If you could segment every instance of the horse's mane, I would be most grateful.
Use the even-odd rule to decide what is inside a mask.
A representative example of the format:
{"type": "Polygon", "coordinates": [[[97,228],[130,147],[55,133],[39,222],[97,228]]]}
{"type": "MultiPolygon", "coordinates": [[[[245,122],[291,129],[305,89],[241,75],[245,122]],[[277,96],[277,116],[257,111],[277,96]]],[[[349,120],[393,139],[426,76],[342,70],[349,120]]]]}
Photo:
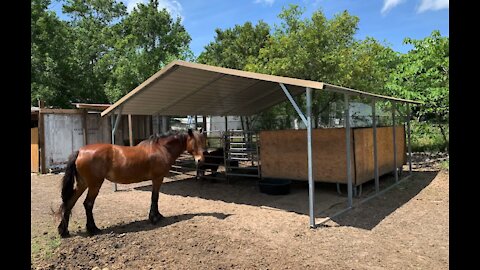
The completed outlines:
{"type": "Polygon", "coordinates": [[[158,143],[159,140],[162,139],[177,135],[184,135],[184,132],[180,132],[175,130],[170,130],[170,131],[160,134],[154,134],[152,135],[148,138],[140,142],[138,145],[154,144],[158,143]]]}

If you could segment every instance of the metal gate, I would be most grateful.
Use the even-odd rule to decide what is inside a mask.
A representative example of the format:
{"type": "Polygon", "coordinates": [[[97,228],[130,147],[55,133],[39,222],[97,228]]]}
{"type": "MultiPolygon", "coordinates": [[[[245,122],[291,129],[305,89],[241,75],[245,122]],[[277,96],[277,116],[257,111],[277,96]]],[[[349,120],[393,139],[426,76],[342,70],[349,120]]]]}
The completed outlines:
{"type": "Polygon", "coordinates": [[[259,178],[261,177],[259,147],[259,136],[257,132],[253,131],[235,130],[226,131],[223,136],[224,137],[225,169],[226,177],[233,176],[250,177],[259,178]]]}
{"type": "Polygon", "coordinates": [[[209,153],[203,153],[206,160],[200,167],[195,166],[193,159],[189,154],[183,154],[177,159],[170,172],[176,175],[180,174],[192,176],[199,176],[199,178],[222,179],[227,181],[232,177],[242,177],[261,178],[259,147],[259,134],[254,131],[232,130],[227,132],[215,131],[205,133],[207,137],[207,149],[209,153]],[[218,155],[219,151],[223,154],[218,155]],[[220,167],[224,167],[223,171],[220,167]]]}

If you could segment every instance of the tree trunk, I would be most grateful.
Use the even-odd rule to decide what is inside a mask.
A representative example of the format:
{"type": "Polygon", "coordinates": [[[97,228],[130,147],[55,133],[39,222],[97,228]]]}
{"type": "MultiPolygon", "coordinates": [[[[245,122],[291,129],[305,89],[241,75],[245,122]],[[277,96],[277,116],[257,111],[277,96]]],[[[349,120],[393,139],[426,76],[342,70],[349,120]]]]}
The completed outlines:
{"type": "Polygon", "coordinates": [[[444,140],[444,148],[448,154],[449,152],[449,145],[447,137],[444,129],[442,125],[443,124],[440,124],[438,125],[441,132],[442,136],[444,140]]]}

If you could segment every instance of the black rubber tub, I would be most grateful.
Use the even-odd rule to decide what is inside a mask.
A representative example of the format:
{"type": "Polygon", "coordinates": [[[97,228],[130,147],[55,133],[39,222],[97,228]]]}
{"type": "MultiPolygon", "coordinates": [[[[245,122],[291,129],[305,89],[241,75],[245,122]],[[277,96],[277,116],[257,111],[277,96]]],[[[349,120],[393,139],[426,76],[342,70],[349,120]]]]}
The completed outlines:
{"type": "Polygon", "coordinates": [[[259,188],[260,192],[265,193],[271,195],[285,195],[289,193],[290,193],[291,180],[277,179],[261,179],[258,183],[259,188]]]}

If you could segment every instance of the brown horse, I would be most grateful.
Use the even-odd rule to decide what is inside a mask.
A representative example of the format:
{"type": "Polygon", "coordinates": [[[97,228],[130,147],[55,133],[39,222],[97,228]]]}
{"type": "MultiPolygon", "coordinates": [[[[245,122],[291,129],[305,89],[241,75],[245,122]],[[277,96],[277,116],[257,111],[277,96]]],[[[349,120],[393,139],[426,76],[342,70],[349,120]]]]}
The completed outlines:
{"type": "Polygon", "coordinates": [[[159,212],[158,207],[159,190],[164,178],[179,155],[185,151],[193,155],[196,163],[204,160],[203,154],[206,140],[203,134],[189,129],[187,133],[171,132],[163,136],[154,135],[135,146],[121,146],[109,144],[98,144],[86,145],[71,155],[67,164],[65,174],[62,180],[62,189],[61,193],[62,203],[57,213],[61,220],[57,230],[63,238],[69,235],[68,226],[71,210],[80,196],[88,187],[88,192],[84,204],[87,219],[86,228],[90,235],[100,232],[95,224],[92,211],[95,200],[105,179],[115,183],[128,184],[152,180],[152,187],[151,206],[149,214],[149,220],[153,225],[163,217],[159,212]]]}

